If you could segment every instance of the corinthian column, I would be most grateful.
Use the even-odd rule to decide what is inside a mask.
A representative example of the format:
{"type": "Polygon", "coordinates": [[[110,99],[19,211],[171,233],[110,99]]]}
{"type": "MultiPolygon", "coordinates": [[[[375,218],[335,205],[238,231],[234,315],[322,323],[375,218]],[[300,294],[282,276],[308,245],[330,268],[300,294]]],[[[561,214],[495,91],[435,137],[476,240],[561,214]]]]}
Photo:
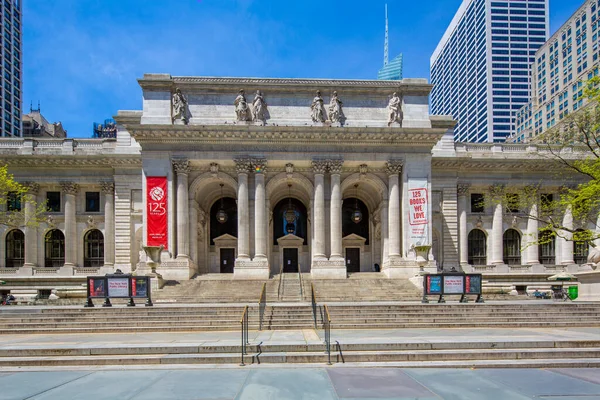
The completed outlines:
{"type": "Polygon", "coordinates": [[[255,258],[263,259],[267,259],[267,226],[266,203],[265,178],[267,161],[264,159],[253,159],[252,161],[255,174],[255,208],[254,212],[255,218],[254,226],[255,230],[255,258]]]}
{"type": "Polygon", "coordinates": [[[467,196],[470,186],[467,184],[459,184],[457,188],[458,198],[459,229],[459,259],[460,265],[468,265],[468,243],[467,220],[467,209],[468,205],[467,196]]]}
{"type": "Polygon", "coordinates": [[[324,187],[324,176],[327,166],[327,161],[312,161],[315,185],[314,202],[314,243],[313,258],[326,258],[325,251],[325,210],[324,187]]]}
{"type": "Polygon", "coordinates": [[[492,224],[492,247],[490,264],[504,264],[503,257],[503,208],[501,196],[504,188],[501,186],[490,186],[490,194],[493,200],[494,206],[494,210],[492,224]]]}
{"type": "Polygon", "coordinates": [[[571,206],[568,206],[563,217],[562,225],[569,230],[563,231],[564,237],[561,241],[562,248],[561,249],[562,257],[561,264],[566,265],[575,264],[574,257],[574,244],[572,240],[573,220],[573,216],[571,206]]]}
{"type": "Polygon", "coordinates": [[[65,206],[64,210],[65,218],[65,267],[73,267],[76,265],[77,257],[77,247],[76,212],[76,197],[79,188],[78,185],[72,182],[63,182],[61,184],[62,190],[65,195],[65,206]]]}
{"type": "Polygon", "coordinates": [[[401,161],[394,160],[386,162],[386,170],[388,175],[389,203],[388,221],[389,249],[389,258],[391,259],[400,257],[400,228],[400,194],[399,175],[401,174],[403,165],[401,161]]]}
{"type": "Polygon", "coordinates": [[[101,189],[105,197],[104,210],[105,223],[104,224],[105,229],[104,246],[104,265],[108,267],[113,267],[115,262],[115,222],[114,199],[114,182],[101,182],[101,189]]]}
{"type": "Polygon", "coordinates": [[[340,176],[343,163],[343,160],[329,160],[329,169],[331,176],[331,197],[330,216],[331,246],[331,253],[330,258],[342,258],[342,200],[340,180],[340,176]]]}
{"type": "Polygon", "coordinates": [[[534,202],[531,206],[529,211],[529,215],[527,223],[527,237],[528,245],[526,253],[527,253],[527,264],[533,265],[540,263],[539,256],[538,233],[539,224],[538,219],[538,203],[534,202]]]}
{"type": "Polygon", "coordinates": [[[238,222],[238,250],[237,259],[249,259],[249,212],[248,189],[248,176],[250,165],[249,159],[237,159],[235,160],[238,177],[238,196],[237,200],[238,222]]]}
{"type": "Polygon", "coordinates": [[[188,158],[178,158],[172,160],[172,163],[177,176],[177,209],[176,213],[177,219],[177,258],[189,258],[189,240],[188,236],[189,232],[189,218],[188,214],[189,210],[188,185],[188,175],[190,170],[188,158]]]}
{"type": "Polygon", "coordinates": [[[24,205],[25,229],[25,252],[24,267],[32,268],[36,266],[37,262],[37,229],[33,220],[35,217],[37,204],[36,201],[36,196],[39,190],[39,184],[32,182],[25,182],[23,185],[27,187],[27,192],[24,196],[24,205]]]}

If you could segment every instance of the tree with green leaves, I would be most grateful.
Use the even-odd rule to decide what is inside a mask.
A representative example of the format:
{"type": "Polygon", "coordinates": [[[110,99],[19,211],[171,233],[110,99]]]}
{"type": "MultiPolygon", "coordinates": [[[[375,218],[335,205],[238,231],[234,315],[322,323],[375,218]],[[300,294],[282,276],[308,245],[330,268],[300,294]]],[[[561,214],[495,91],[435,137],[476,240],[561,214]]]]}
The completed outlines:
{"type": "Polygon", "coordinates": [[[37,227],[39,223],[45,220],[46,206],[37,202],[35,198],[35,194],[39,185],[32,182],[26,184],[22,184],[15,181],[13,176],[9,173],[6,166],[0,166],[0,226],[4,226],[10,228],[33,227],[37,227]]]}

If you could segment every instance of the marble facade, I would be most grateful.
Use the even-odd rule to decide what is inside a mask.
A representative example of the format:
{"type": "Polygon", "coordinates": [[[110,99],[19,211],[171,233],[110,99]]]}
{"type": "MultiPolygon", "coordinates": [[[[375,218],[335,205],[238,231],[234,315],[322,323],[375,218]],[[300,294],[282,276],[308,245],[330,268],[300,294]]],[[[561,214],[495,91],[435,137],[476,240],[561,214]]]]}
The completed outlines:
{"type": "MultiPolygon", "coordinates": [[[[146,177],[167,176],[167,244],[159,271],[166,279],[188,279],[196,274],[221,273],[224,250],[231,249],[234,258],[233,277],[241,279],[266,279],[282,270],[284,249],[297,249],[298,268],[318,279],[347,277],[347,249],[360,249],[360,271],[372,271],[375,263],[388,278],[408,278],[419,272],[413,247],[416,243],[434,245],[426,270],[433,272],[439,267],[491,273],[531,272],[548,273],[575,264],[573,242],[556,243],[556,263],[544,266],[537,258],[538,246],[523,247],[520,264],[508,265],[503,260],[503,236],[508,229],[515,229],[525,242],[537,232],[534,221],[508,219],[501,206],[473,212],[469,196],[487,191],[493,185],[523,186],[544,182],[549,192],[556,192],[563,183],[548,167],[547,158],[534,145],[504,144],[465,144],[452,142],[454,122],[451,117],[429,115],[428,98],[431,87],[425,80],[379,81],[181,77],[147,73],[139,82],[143,92],[143,110],[117,112],[117,139],[0,139],[0,164],[7,164],[18,181],[38,184],[31,193],[44,202],[47,192],[61,192],[61,210],[48,214],[48,222],[25,230],[24,266],[9,268],[5,257],[0,258],[0,276],[83,276],[92,272],[132,271],[145,262],[141,246],[147,235],[146,177]],[[306,229],[302,236],[277,234],[274,211],[291,198],[303,206],[306,229]],[[327,105],[335,91],[343,104],[343,120],[313,122],[311,104],[318,89],[327,105]],[[239,120],[234,103],[242,88],[248,94],[247,105],[251,107],[253,94],[260,90],[265,105],[259,120],[239,120]],[[420,185],[425,189],[424,225],[417,243],[409,214],[411,189],[420,185]],[[99,268],[86,268],[86,234],[95,228],[103,234],[103,265],[99,268]],[[365,233],[343,233],[347,216],[343,210],[344,201],[365,205],[365,233]],[[48,268],[46,234],[56,228],[64,234],[64,264],[48,268]],[[228,218],[236,217],[234,230],[216,236],[214,210],[223,197],[235,201],[228,218]],[[486,238],[486,261],[476,266],[469,263],[468,236],[473,229],[483,230],[486,238]],[[400,120],[390,122],[388,105],[395,91],[401,102],[400,120]],[[87,192],[100,192],[99,211],[86,211],[87,192]],[[182,99],[174,110],[173,100],[179,88],[182,99]]],[[[6,254],[8,228],[0,227],[0,254],[6,254]]]]}

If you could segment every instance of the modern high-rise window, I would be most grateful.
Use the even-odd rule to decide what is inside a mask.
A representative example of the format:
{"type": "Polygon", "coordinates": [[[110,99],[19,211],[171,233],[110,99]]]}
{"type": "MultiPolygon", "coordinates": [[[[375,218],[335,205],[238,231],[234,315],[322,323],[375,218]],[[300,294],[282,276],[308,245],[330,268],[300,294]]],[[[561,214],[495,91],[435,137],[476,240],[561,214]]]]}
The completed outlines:
{"type": "Polygon", "coordinates": [[[431,95],[431,112],[435,115],[452,115],[458,122],[455,131],[455,140],[463,142],[503,142],[514,131],[516,114],[529,100],[531,88],[529,69],[535,58],[535,53],[545,42],[549,34],[548,0],[464,0],[430,59],[431,82],[434,86],[431,95]]]}
{"type": "Polygon", "coordinates": [[[0,66],[0,74],[2,77],[2,99],[3,111],[0,115],[0,137],[22,137],[22,131],[21,123],[22,95],[22,7],[21,0],[0,0],[0,9],[2,13],[2,63],[0,66]]]}
{"type": "Polygon", "coordinates": [[[587,102],[584,90],[586,81],[599,74],[600,60],[600,5],[598,0],[587,0],[556,32],[537,52],[531,71],[532,92],[531,101],[518,111],[515,131],[511,140],[515,142],[525,142],[560,123],[566,116],[581,109],[587,102]]]}

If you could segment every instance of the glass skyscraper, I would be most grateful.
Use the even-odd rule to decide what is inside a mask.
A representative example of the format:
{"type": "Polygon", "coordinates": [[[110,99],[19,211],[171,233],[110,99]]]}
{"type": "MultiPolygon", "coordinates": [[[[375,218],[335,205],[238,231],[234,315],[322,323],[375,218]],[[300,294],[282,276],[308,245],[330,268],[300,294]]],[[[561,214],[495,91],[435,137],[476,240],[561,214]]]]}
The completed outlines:
{"type": "Polygon", "coordinates": [[[464,0],[430,59],[431,82],[434,86],[431,95],[431,113],[435,115],[452,115],[458,122],[455,131],[455,140],[463,142],[503,142],[514,130],[516,112],[529,102],[530,89],[529,67],[535,60],[535,53],[545,42],[549,34],[548,0],[507,0],[503,1],[481,0],[464,0]]]}
{"type": "Polygon", "coordinates": [[[402,80],[403,59],[403,55],[399,54],[386,65],[378,71],[378,80],[402,80]]]}
{"type": "Polygon", "coordinates": [[[1,0],[0,7],[2,11],[3,38],[2,43],[2,58],[3,62],[0,68],[3,78],[2,87],[3,85],[2,95],[3,111],[0,115],[0,136],[5,137],[22,137],[21,121],[22,87],[22,38],[21,34],[22,18],[22,7],[21,0],[1,0]]]}

